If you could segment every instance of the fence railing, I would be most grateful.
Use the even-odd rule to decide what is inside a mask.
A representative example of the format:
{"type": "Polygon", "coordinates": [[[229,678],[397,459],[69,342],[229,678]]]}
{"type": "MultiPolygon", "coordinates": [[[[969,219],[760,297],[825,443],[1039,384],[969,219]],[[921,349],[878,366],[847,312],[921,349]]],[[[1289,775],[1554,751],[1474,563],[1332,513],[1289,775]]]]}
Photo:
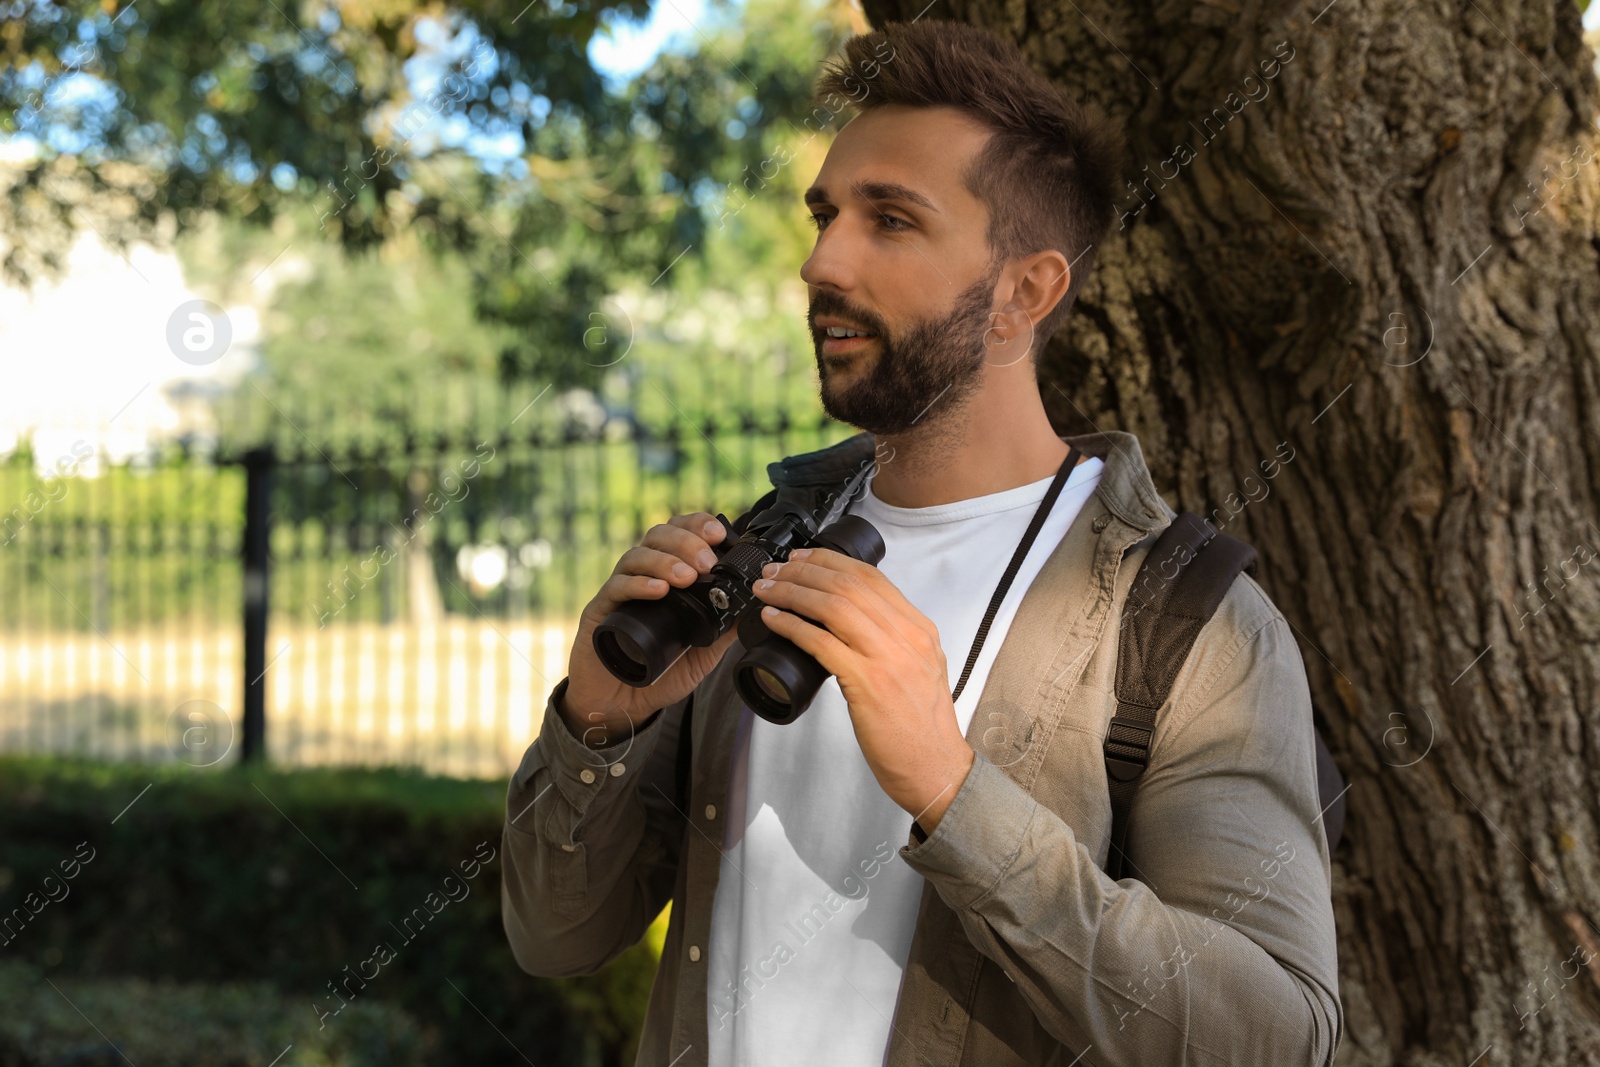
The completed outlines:
{"type": "Polygon", "coordinates": [[[627,548],[671,514],[702,509],[736,514],[767,490],[766,463],[840,440],[854,431],[817,414],[801,426],[755,412],[645,424],[635,417],[505,419],[483,431],[399,435],[391,442],[313,440],[309,432],[275,434],[265,445],[167,443],[121,465],[100,460],[95,476],[57,476],[24,450],[0,466],[0,616],[0,750],[219,764],[249,750],[286,764],[408,764],[455,775],[498,776],[513,768],[536,731],[547,692],[564,675],[577,615],[627,548]]]}

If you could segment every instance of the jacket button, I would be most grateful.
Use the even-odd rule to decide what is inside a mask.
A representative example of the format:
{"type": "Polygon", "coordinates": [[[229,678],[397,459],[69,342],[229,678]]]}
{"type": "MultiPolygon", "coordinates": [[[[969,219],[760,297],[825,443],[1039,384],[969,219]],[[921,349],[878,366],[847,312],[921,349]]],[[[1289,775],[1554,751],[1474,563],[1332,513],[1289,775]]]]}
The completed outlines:
{"type": "Polygon", "coordinates": [[[694,945],[691,945],[688,951],[690,960],[697,962],[700,958],[701,953],[699,947],[694,945]]]}
{"type": "Polygon", "coordinates": [[[1109,522],[1111,517],[1109,514],[1102,514],[1092,523],[1092,530],[1097,533],[1103,530],[1109,522]]]}
{"type": "Polygon", "coordinates": [[[575,852],[575,845],[565,843],[561,845],[562,850],[568,852],[575,852]]]}
{"type": "Polygon", "coordinates": [[[580,779],[586,784],[591,784],[595,782],[596,776],[592,770],[585,768],[580,773],[580,779]]]}
{"type": "Polygon", "coordinates": [[[714,820],[716,816],[716,809],[714,805],[708,804],[705,809],[705,815],[708,820],[714,820]]]}
{"type": "Polygon", "coordinates": [[[625,771],[625,767],[623,763],[619,762],[612,765],[609,773],[613,776],[621,776],[625,771]]]}

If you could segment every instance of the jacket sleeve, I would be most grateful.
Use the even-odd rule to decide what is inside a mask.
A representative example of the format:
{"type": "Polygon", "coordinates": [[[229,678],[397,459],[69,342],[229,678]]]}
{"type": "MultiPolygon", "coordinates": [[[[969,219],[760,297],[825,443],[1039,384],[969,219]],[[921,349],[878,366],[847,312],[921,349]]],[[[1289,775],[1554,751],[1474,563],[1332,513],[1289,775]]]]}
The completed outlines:
{"type": "Polygon", "coordinates": [[[902,858],[932,883],[979,951],[1003,968],[1046,1030],[1086,1062],[1109,1067],[1144,1065],[1330,1065],[1342,1035],[1328,851],[1319,809],[1310,698],[1300,654],[1285,620],[1277,615],[1248,637],[1204,689],[1162,715],[1128,818],[1129,868],[1144,879],[1111,880],[1070,826],[980,753],[933,833],[900,849],[902,858]]]}
{"type": "Polygon", "coordinates": [[[637,942],[671,897],[687,820],[674,799],[677,738],[690,695],[662,710],[631,734],[601,748],[590,748],[573,733],[557,709],[569,683],[565,677],[549,695],[540,731],[509,783],[503,841],[502,918],[518,966],[532,975],[567,977],[596,973],[637,942]]]}

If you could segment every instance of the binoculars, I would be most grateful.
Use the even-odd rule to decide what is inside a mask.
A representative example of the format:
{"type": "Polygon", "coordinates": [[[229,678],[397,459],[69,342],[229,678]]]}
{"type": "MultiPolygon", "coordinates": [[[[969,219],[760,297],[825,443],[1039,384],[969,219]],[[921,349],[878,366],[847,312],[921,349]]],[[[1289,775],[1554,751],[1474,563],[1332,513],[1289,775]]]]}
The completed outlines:
{"type": "MultiPolygon", "coordinates": [[[[831,673],[794,643],[771,632],[760,618],[762,603],[750,589],[768,563],[785,561],[795,549],[824,547],[876,566],[885,554],[885,543],[871,523],[859,516],[845,515],[819,531],[816,520],[802,509],[779,502],[756,516],[737,540],[712,547],[719,560],[708,573],[686,588],[671,586],[661,599],[627,601],[605,618],[594,631],[594,647],[600,661],[616,678],[639,689],[652,684],[691,647],[708,647],[735,625],[745,652],[735,667],[736,687],[749,708],[769,721],[781,725],[793,722],[808,706],[831,673]]],[[[733,525],[720,513],[716,517],[731,534],[733,525]]]]}

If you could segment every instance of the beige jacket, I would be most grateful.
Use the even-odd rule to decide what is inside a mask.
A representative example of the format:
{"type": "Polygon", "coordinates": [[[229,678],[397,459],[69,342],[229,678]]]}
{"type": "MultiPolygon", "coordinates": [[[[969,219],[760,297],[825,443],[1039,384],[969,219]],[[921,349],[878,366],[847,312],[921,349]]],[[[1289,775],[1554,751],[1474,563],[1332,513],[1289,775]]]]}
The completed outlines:
{"type": "MultiPolygon", "coordinates": [[[[966,735],[977,757],[945,814],[925,841],[911,835],[897,854],[926,879],[891,1033],[885,1067],[1329,1065],[1343,1033],[1328,856],[1316,787],[1310,695],[1292,629],[1252,578],[1241,574],[1201,632],[1161,714],[1128,823],[1132,877],[1114,883],[1104,872],[1111,816],[1101,742],[1113,713],[1118,618],[1137,566],[1174,513],[1159,498],[1134,435],[1116,431],[1066,438],[1105,464],[1098,487],[1029,587],[997,656],[966,735]]],[[[542,727],[509,785],[504,843],[503,919],[516,959],[528,973],[557,977],[593,974],[638,941],[669,899],[674,902],[636,1065],[644,1067],[704,1067],[707,1054],[707,953],[735,728],[742,706],[730,674],[738,642],[697,689],[624,742],[594,751],[581,744],[555,710],[565,678],[549,698],[542,727]],[[678,726],[693,700],[691,799],[684,811],[672,801],[678,726]]],[[[872,456],[873,438],[864,432],[837,445],[768,465],[773,484],[806,486],[819,495],[872,456]]]]}

